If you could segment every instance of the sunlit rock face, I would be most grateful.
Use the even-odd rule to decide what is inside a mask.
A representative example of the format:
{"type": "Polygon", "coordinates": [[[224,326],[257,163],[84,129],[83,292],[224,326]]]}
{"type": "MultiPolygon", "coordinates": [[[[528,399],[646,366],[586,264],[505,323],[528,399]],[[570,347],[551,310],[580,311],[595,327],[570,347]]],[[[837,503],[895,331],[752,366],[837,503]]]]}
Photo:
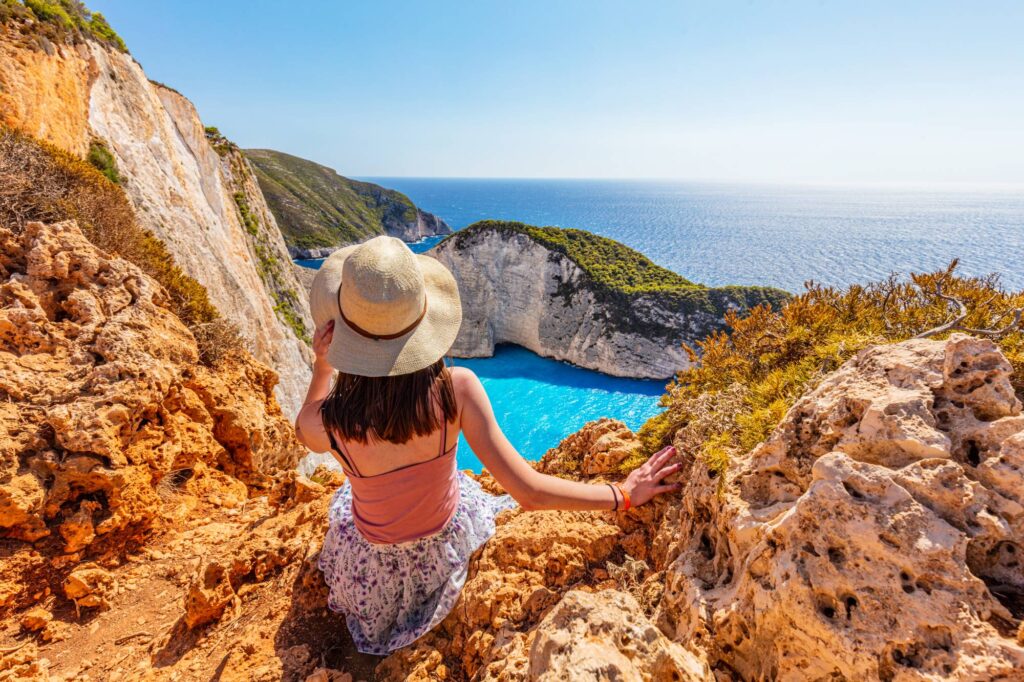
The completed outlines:
{"type": "Polygon", "coordinates": [[[257,359],[270,365],[280,375],[276,392],[285,413],[293,415],[299,406],[309,377],[310,352],[297,327],[276,310],[286,298],[295,318],[311,332],[311,321],[303,290],[291,271],[287,249],[245,158],[236,150],[224,148],[219,154],[207,140],[200,117],[191,102],[177,92],[149,80],[133,57],[90,40],[77,45],[49,44],[46,51],[0,30],[0,114],[3,122],[83,157],[92,139],[101,139],[113,154],[140,223],[166,243],[178,266],[206,287],[211,301],[226,318],[238,325],[257,359]],[[245,220],[240,206],[243,202],[251,219],[245,220]]]}

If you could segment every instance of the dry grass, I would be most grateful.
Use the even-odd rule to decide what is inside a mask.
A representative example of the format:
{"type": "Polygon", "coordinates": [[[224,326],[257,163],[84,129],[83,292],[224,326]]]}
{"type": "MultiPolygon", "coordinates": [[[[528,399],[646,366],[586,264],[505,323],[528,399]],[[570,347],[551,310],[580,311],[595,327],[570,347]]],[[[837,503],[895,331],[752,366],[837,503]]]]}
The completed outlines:
{"type": "Polygon", "coordinates": [[[54,222],[70,219],[76,220],[88,239],[99,248],[109,253],[115,253],[136,265],[160,283],[168,292],[174,311],[191,328],[211,322],[219,317],[202,286],[178,267],[162,242],[138,224],[132,207],[123,190],[88,163],[55,147],[0,126],[0,224],[18,233],[29,221],[54,222]]]}

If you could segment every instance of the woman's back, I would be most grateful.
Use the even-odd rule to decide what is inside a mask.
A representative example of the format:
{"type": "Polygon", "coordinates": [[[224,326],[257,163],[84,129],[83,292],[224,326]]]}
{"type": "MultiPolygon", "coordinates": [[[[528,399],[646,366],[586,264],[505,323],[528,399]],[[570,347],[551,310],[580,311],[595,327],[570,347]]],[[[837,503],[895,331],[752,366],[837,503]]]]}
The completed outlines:
{"type": "Polygon", "coordinates": [[[455,513],[459,499],[459,481],[456,462],[457,441],[448,446],[448,423],[437,432],[399,444],[370,439],[365,443],[350,443],[346,446],[330,432],[326,432],[335,456],[348,476],[352,493],[352,514],[355,526],[368,541],[377,544],[394,544],[407,542],[431,535],[445,527],[455,513]],[[434,440],[434,452],[424,457],[424,446],[429,446],[429,440],[434,440]]]}

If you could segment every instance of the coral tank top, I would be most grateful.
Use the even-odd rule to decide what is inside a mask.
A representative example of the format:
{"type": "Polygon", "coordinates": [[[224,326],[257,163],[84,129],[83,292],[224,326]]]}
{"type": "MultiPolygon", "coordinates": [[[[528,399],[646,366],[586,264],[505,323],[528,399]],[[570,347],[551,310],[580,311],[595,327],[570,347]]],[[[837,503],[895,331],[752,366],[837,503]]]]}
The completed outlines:
{"type": "Polygon", "coordinates": [[[369,542],[377,544],[395,544],[414,540],[437,533],[444,528],[454,515],[458,505],[460,492],[456,456],[457,442],[450,450],[446,450],[447,426],[445,422],[438,457],[372,476],[361,476],[346,452],[340,447],[331,431],[326,430],[332,448],[340,457],[343,469],[349,479],[352,492],[352,516],[357,529],[369,542]]]}

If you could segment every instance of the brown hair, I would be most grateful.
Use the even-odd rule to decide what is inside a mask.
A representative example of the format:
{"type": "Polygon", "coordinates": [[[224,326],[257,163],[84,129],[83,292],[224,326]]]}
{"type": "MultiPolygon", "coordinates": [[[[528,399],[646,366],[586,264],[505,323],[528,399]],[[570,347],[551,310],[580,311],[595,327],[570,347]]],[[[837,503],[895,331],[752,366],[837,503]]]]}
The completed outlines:
{"type": "Polygon", "coordinates": [[[408,374],[380,377],[366,377],[339,372],[332,391],[323,403],[322,416],[325,429],[340,436],[345,440],[366,444],[371,438],[399,444],[409,441],[414,435],[425,436],[439,430],[445,422],[453,421],[457,415],[457,405],[451,375],[442,358],[426,368],[408,374]]]}

